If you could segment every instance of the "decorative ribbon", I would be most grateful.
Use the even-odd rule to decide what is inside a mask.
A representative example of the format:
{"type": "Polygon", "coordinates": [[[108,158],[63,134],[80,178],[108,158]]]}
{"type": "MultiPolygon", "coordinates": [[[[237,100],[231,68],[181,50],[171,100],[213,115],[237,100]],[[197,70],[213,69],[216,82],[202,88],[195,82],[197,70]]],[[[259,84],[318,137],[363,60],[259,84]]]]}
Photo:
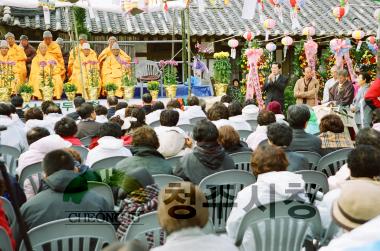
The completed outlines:
{"type": "Polygon", "coordinates": [[[262,98],[261,88],[260,85],[258,73],[258,69],[257,65],[260,59],[263,54],[263,49],[259,48],[261,49],[248,49],[245,54],[246,54],[248,60],[248,64],[250,68],[249,72],[247,76],[246,99],[252,99],[255,93],[256,97],[260,109],[264,109],[264,102],[262,98]]]}
{"type": "Polygon", "coordinates": [[[340,39],[334,39],[330,41],[330,48],[334,54],[335,55],[336,63],[336,67],[339,69],[343,69],[344,65],[343,57],[346,62],[347,66],[351,79],[352,82],[356,81],[356,76],[353,69],[353,64],[349,54],[350,48],[352,47],[349,39],[344,40],[340,39]]]}
{"type": "Polygon", "coordinates": [[[315,72],[316,64],[316,55],[318,51],[318,44],[315,42],[310,38],[307,42],[305,42],[304,46],[306,58],[309,66],[312,68],[313,72],[315,72]]]}

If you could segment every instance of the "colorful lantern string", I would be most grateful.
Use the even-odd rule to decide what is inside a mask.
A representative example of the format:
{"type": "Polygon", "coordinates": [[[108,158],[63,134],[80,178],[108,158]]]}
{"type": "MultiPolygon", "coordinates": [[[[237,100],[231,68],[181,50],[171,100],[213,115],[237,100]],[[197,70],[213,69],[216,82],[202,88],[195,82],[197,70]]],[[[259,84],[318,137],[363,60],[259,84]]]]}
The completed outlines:
{"type": "Polygon", "coordinates": [[[302,33],[303,35],[309,37],[307,38],[314,36],[316,31],[315,32],[315,28],[311,26],[307,27],[305,27],[302,31],[302,33]]]}
{"type": "Polygon", "coordinates": [[[377,43],[376,45],[376,40],[375,36],[371,36],[367,38],[367,45],[370,51],[375,55],[377,54],[378,48],[377,43]]]}
{"type": "Polygon", "coordinates": [[[362,43],[361,39],[365,36],[365,33],[361,30],[356,30],[352,32],[352,38],[356,40],[358,44],[357,45],[356,51],[359,51],[361,47],[362,43]]]}
{"type": "Polygon", "coordinates": [[[301,26],[298,19],[298,13],[300,12],[300,8],[305,4],[305,0],[289,0],[290,6],[291,6],[290,11],[290,16],[292,24],[292,30],[294,31],[302,28],[301,27],[301,26]]]}
{"type": "Polygon", "coordinates": [[[281,42],[284,46],[284,58],[286,58],[287,54],[288,47],[293,44],[293,39],[291,37],[287,36],[283,38],[282,38],[281,42]]]}
{"type": "Polygon", "coordinates": [[[251,41],[253,40],[254,36],[254,34],[250,31],[248,31],[244,33],[243,36],[246,41],[248,41],[248,46],[250,49],[251,45],[251,41]]]}
{"type": "Polygon", "coordinates": [[[275,13],[276,13],[281,23],[283,23],[283,14],[281,2],[282,4],[283,0],[269,0],[269,2],[273,8],[275,13]]]}
{"type": "Polygon", "coordinates": [[[343,17],[347,15],[349,11],[349,7],[348,0],[340,0],[340,6],[334,7],[333,10],[333,14],[335,18],[336,16],[337,21],[341,21],[343,17]]]}
{"type": "Polygon", "coordinates": [[[270,52],[271,60],[273,59],[273,52],[276,51],[277,47],[276,44],[272,43],[274,42],[271,42],[267,43],[265,48],[270,52]]]}
{"type": "Polygon", "coordinates": [[[270,30],[274,28],[276,24],[276,21],[273,19],[266,19],[263,24],[263,27],[265,31],[265,40],[266,42],[269,38],[269,34],[270,30]]]}
{"type": "Polygon", "coordinates": [[[256,99],[260,109],[264,109],[264,102],[262,98],[261,88],[259,80],[258,69],[257,65],[260,59],[263,54],[263,49],[259,48],[261,49],[247,49],[245,53],[247,57],[248,63],[248,65],[250,69],[248,74],[247,75],[246,97],[246,99],[252,99],[255,93],[256,99]]]}
{"type": "Polygon", "coordinates": [[[355,72],[354,74],[352,59],[350,57],[349,53],[351,46],[352,48],[351,43],[349,39],[341,40],[343,39],[334,39],[330,41],[330,48],[331,50],[334,54],[336,61],[336,67],[339,69],[343,69],[344,65],[342,64],[344,64],[343,57],[345,61],[352,81],[356,80],[355,72]]]}
{"type": "Polygon", "coordinates": [[[230,39],[228,42],[228,46],[231,47],[231,58],[235,59],[236,57],[236,48],[239,44],[238,40],[237,40],[233,38],[234,39],[230,39]]]}

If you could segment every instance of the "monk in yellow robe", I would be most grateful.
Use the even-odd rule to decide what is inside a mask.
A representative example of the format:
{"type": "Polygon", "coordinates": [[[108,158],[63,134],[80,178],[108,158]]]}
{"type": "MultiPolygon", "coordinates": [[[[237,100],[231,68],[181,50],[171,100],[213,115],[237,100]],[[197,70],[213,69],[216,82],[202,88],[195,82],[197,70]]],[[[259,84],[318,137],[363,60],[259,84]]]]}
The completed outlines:
{"type": "Polygon", "coordinates": [[[1,41],[0,42],[0,87],[11,87],[13,93],[17,91],[17,87],[16,85],[18,82],[18,75],[16,72],[16,63],[9,54],[9,46],[7,42],[8,41],[3,40],[1,41]],[[9,82],[5,80],[6,78],[10,76],[10,75],[14,75],[14,79],[9,82]]]}
{"type": "MultiPolygon", "coordinates": [[[[61,48],[60,47],[57,43],[53,41],[53,37],[51,32],[49,31],[45,31],[43,34],[43,42],[47,47],[47,54],[51,55],[55,60],[60,70],[60,75],[62,79],[63,82],[65,78],[65,67],[64,60],[62,54],[61,48]]],[[[37,50],[37,54],[39,53],[37,50]]]]}
{"type": "Polygon", "coordinates": [[[126,71],[130,71],[128,69],[128,65],[130,62],[130,57],[126,57],[121,54],[120,51],[121,51],[118,44],[114,43],[112,46],[112,55],[107,57],[103,65],[102,73],[103,79],[102,77],[103,89],[105,86],[105,84],[110,83],[114,83],[118,88],[115,93],[115,96],[120,97],[124,96],[121,87],[121,83],[123,75],[126,71]]]}
{"type": "MultiPolygon", "coordinates": [[[[111,47],[112,49],[113,44],[117,43],[117,41],[116,37],[112,36],[108,39],[109,46],[107,47],[99,54],[98,59],[100,67],[101,72],[103,75],[102,67],[104,62],[106,59],[108,57],[113,55],[112,51],[111,47]]],[[[120,54],[121,56],[126,58],[130,61],[131,59],[127,53],[120,49],[120,54]]],[[[102,74],[102,80],[104,77],[102,74]]]]}
{"type": "Polygon", "coordinates": [[[16,64],[15,71],[18,76],[18,84],[21,84],[25,82],[27,76],[27,72],[26,63],[27,58],[23,48],[19,47],[15,42],[15,35],[9,32],[5,35],[5,37],[8,43],[9,47],[8,55],[10,56],[11,60],[16,62],[16,64]]]}
{"type": "Polygon", "coordinates": [[[60,99],[63,91],[63,81],[60,76],[61,70],[60,66],[56,60],[52,55],[48,53],[48,46],[44,43],[40,43],[39,45],[37,54],[32,61],[31,70],[29,81],[29,83],[33,88],[33,94],[36,98],[41,99],[42,95],[40,89],[45,81],[45,85],[47,85],[50,77],[52,81],[54,88],[54,99],[60,99]]]}
{"type": "Polygon", "coordinates": [[[73,71],[69,81],[75,84],[77,88],[77,94],[83,94],[83,83],[86,88],[90,85],[91,77],[96,78],[94,81],[97,81],[99,85],[101,84],[99,70],[99,66],[96,55],[92,54],[90,46],[87,42],[82,45],[82,52],[80,56],[80,64],[78,57],[74,62],[73,67],[73,71]],[[95,69],[96,72],[92,77],[90,71],[91,71],[95,69]],[[82,69],[82,78],[81,75],[81,67],[82,69]]]}
{"type": "MultiPolygon", "coordinates": [[[[69,78],[73,72],[73,66],[75,63],[75,61],[79,61],[78,58],[79,52],[83,57],[83,47],[82,47],[84,43],[87,43],[87,36],[84,34],[80,34],[79,37],[79,45],[72,49],[71,50],[69,56],[67,71],[67,74],[69,78]]],[[[89,51],[90,51],[90,55],[91,57],[95,57],[97,62],[97,55],[95,51],[94,50],[90,48],[89,51]]]]}

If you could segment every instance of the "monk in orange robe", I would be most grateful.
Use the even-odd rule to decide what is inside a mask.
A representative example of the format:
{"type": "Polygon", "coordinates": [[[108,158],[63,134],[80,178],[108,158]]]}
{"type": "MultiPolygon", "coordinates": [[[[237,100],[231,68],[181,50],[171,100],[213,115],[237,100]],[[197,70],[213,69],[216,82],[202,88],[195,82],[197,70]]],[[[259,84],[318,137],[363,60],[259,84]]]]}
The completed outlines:
{"type": "Polygon", "coordinates": [[[16,72],[16,63],[9,54],[9,46],[7,42],[8,41],[3,40],[1,41],[0,42],[0,87],[9,87],[11,88],[13,92],[17,90],[16,87],[16,83],[18,83],[18,75],[16,72]],[[6,80],[10,75],[14,75],[14,79],[10,80],[6,80]]]}
{"type": "MultiPolygon", "coordinates": [[[[81,56],[83,56],[83,49],[82,47],[84,43],[87,43],[87,35],[83,34],[80,34],[79,37],[79,45],[72,49],[71,50],[69,56],[67,71],[68,78],[69,77],[71,77],[71,75],[73,72],[73,67],[75,63],[76,60],[79,60],[78,56],[80,52],[81,56]]],[[[90,47],[90,54],[89,54],[91,58],[93,57],[97,58],[97,56],[96,52],[92,49],[90,47]]]]}
{"type": "Polygon", "coordinates": [[[8,54],[11,59],[11,60],[16,62],[15,71],[18,76],[18,84],[21,84],[25,82],[27,76],[26,61],[27,58],[23,48],[19,47],[15,42],[15,37],[13,33],[8,32],[5,36],[9,46],[9,49],[8,54]]]}

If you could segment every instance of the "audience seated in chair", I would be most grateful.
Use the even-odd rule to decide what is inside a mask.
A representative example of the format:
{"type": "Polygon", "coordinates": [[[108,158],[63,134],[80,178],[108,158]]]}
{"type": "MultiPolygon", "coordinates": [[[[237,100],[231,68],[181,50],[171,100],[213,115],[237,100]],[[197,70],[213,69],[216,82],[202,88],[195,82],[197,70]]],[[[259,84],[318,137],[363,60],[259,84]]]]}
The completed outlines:
{"type": "Polygon", "coordinates": [[[179,120],[177,125],[190,124],[190,120],[187,116],[186,118],[186,114],[182,109],[182,107],[180,103],[177,99],[171,99],[168,103],[167,102],[166,109],[173,109],[179,112],[179,120]]]}
{"type": "MultiPolygon", "coordinates": [[[[380,150],[380,132],[377,131],[373,129],[367,128],[365,128],[360,130],[356,136],[355,141],[356,139],[356,146],[363,145],[370,145],[380,150]]],[[[351,174],[350,167],[349,169],[347,164],[344,164],[338,171],[334,176],[332,176],[328,177],[329,187],[330,191],[337,188],[348,179],[350,178],[351,174]]]]}
{"type": "Polygon", "coordinates": [[[208,224],[208,209],[204,205],[207,201],[204,195],[197,186],[189,182],[180,182],[174,187],[167,186],[166,188],[161,190],[159,197],[158,219],[161,226],[168,236],[164,245],[159,247],[153,248],[152,251],[176,251],[180,250],[193,251],[207,250],[230,251],[237,251],[238,249],[231,240],[223,236],[217,236],[213,234],[207,234],[201,230],[208,224]],[[180,196],[184,200],[172,199],[173,194],[182,195],[183,191],[191,191],[192,196],[180,196]],[[172,208],[187,208],[184,210],[177,210],[172,214],[172,208]],[[189,217],[189,209],[186,209],[191,207],[192,217],[189,217]],[[164,192],[170,189],[170,193],[164,192]]]}
{"type": "Polygon", "coordinates": [[[126,232],[128,228],[140,215],[157,210],[158,202],[159,187],[154,182],[152,175],[143,167],[127,167],[121,175],[120,181],[121,194],[119,191],[119,197],[122,201],[120,205],[120,213],[118,217],[118,220],[120,224],[117,230],[117,238],[121,239],[126,232]]]}
{"type": "Polygon", "coordinates": [[[204,178],[209,175],[224,170],[234,169],[235,165],[231,157],[225,152],[223,148],[218,142],[219,133],[215,125],[211,122],[203,119],[196,124],[193,130],[193,139],[197,142],[192,152],[188,153],[181,158],[174,171],[174,174],[185,179],[197,184],[204,178]]]}
{"type": "Polygon", "coordinates": [[[54,127],[50,127],[53,125],[49,124],[45,119],[44,121],[43,113],[41,109],[36,107],[32,107],[25,111],[24,118],[25,116],[25,132],[29,131],[30,130],[35,127],[42,127],[47,129],[50,133],[54,133],[54,127]]]}
{"type": "Polygon", "coordinates": [[[2,126],[6,126],[7,130],[1,131],[1,140],[0,144],[9,146],[17,148],[20,152],[23,152],[27,147],[27,143],[25,139],[25,132],[20,127],[17,122],[17,121],[12,120],[11,115],[11,109],[9,105],[4,103],[0,103],[0,125],[2,126]]]}
{"type": "MultiPolygon", "coordinates": [[[[233,239],[235,239],[242,219],[249,210],[260,205],[265,205],[274,202],[284,201],[290,198],[297,199],[298,195],[304,196],[304,182],[301,175],[287,171],[288,162],[285,153],[281,148],[267,144],[259,146],[257,150],[252,154],[251,166],[253,173],[257,178],[256,183],[248,186],[239,192],[235,201],[235,205],[232,210],[227,221],[226,227],[228,236],[233,239]],[[297,188],[290,189],[289,184],[297,184],[297,188]]],[[[249,230],[244,237],[242,245],[245,250],[252,250],[253,238],[253,233],[249,230]]]]}
{"type": "Polygon", "coordinates": [[[105,199],[87,188],[87,180],[75,171],[75,164],[74,160],[70,154],[63,150],[56,150],[47,154],[44,158],[42,164],[43,169],[45,176],[44,189],[24,204],[21,208],[21,213],[29,229],[33,228],[47,222],[65,218],[70,218],[73,212],[100,212],[104,211],[111,212],[112,210],[105,199]]]}
{"type": "Polygon", "coordinates": [[[118,98],[114,96],[110,96],[112,97],[107,97],[107,106],[108,104],[107,118],[109,119],[115,114],[116,110],[116,106],[118,103],[118,98]]]}
{"type": "Polygon", "coordinates": [[[71,118],[69,117],[65,117],[55,123],[54,129],[55,133],[60,136],[65,140],[69,142],[74,146],[82,146],[82,142],[76,137],[75,136],[78,130],[78,128],[76,122],[71,118]]]}
{"type": "Polygon", "coordinates": [[[165,108],[164,104],[160,101],[156,101],[152,106],[152,112],[146,115],[146,124],[150,125],[152,123],[160,120],[160,115],[161,113],[165,108]]]}
{"type": "Polygon", "coordinates": [[[102,251],[149,251],[147,247],[144,245],[138,240],[134,240],[124,243],[116,242],[111,244],[108,246],[102,249],[102,251]]]}
{"type": "Polygon", "coordinates": [[[268,143],[279,147],[283,149],[285,153],[289,163],[287,170],[291,172],[295,172],[301,170],[309,170],[309,162],[302,154],[294,152],[288,149],[290,144],[291,144],[293,136],[292,133],[292,129],[288,125],[281,123],[274,123],[270,125],[269,124],[267,133],[268,139],[268,143]]]}
{"type": "MultiPolygon", "coordinates": [[[[258,115],[259,113],[259,109],[256,105],[254,100],[253,99],[249,99],[244,102],[242,112],[242,116],[246,121],[249,120],[257,120],[258,115]]],[[[250,128],[253,130],[256,128],[250,128]]]]}
{"type": "Polygon", "coordinates": [[[358,145],[357,148],[353,149],[348,156],[347,163],[347,167],[350,171],[351,175],[347,181],[341,183],[338,188],[332,190],[325,195],[322,202],[317,206],[320,212],[323,225],[326,229],[328,227],[331,221],[331,210],[333,203],[340,195],[344,186],[351,180],[360,180],[364,182],[373,183],[378,183],[379,178],[380,174],[380,149],[374,147],[370,145],[358,145]]]}
{"type": "Polygon", "coordinates": [[[93,105],[89,103],[83,103],[77,110],[78,113],[81,118],[80,122],[78,124],[78,131],[76,135],[76,137],[80,139],[89,136],[94,136],[98,134],[101,123],[96,122],[96,114],[93,105]]]}
{"type": "Polygon", "coordinates": [[[91,166],[96,162],[103,159],[116,156],[123,156],[128,157],[132,156],[130,150],[124,147],[124,143],[122,139],[121,140],[122,132],[121,128],[117,123],[108,123],[101,124],[99,131],[99,138],[97,141],[98,145],[90,150],[87,156],[86,165],[91,166]]]}
{"type": "Polygon", "coordinates": [[[128,103],[123,101],[119,102],[118,102],[115,108],[116,111],[115,112],[114,116],[118,116],[122,119],[125,119],[125,111],[128,106],[128,103]]]}
{"type": "Polygon", "coordinates": [[[321,119],[319,127],[321,132],[319,136],[321,140],[322,144],[321,146],[322,150],[322,154],[325,155],[334,151],[344,148],[352,148],[354,147],[349,135],[344,133],[344,125],[341,119],[338,115],[330,114],[325,116],[321,119]]]}
{"type": "Polygon", "coordinates": [[[144,93],[142,97],[143,105],[142,107],[145,112],[145,114],[150,114],[148,113],[152,112],[152,95],[151,97],[150,93],[144,93]]]}
{"type": "Polygon", "coordinates": [[[293,130],[293,138],[292,142],[289,147],[289,150],[294,151],[309,151],[318,153],[322,155],[321,145],[321,141],[319,137],[306,133],[305,130],[308,121],[310,117],[310,112],[308,106],[302,104],[300,105],[292,105],[288,108],[287,115],[287,120],[290,126],[293,130]]]}
{"type": "Polygon", "coordinates": [[[277,101],[273,101],[269,102],[266,108],[269,111],[273,112],[275,115],[277,124],[278,123],[282,123],[288,125],[288,123],[289,122],[285,121],[285,116],[283,114],[282,108],[280,103],[277,101]]]}
{"type": "MultiPolygon", "coordinates": [[[[11,244],[13,248],[13,250],[16,250],[16,243],[13,235],[12,230],[9,225],[7,217],[3,208],[3,203],[0,199],[0,228],[4,229],[11,242],[11,244]]],[[[2,195],[5,188],[4,180],[3,180],[1,176],[0,183],[0,195],[2,195]]],[[[2,244],[4,244],[3,242],[2,244]]]]}
{"type": "Polygon", "coordinates": [[[267,138],[267,129],[268,125],[269,125],[276,122],[276,118],[274,113],[269,111],[263,110],[261,111],[260,111],[258,116],[257,119],[258,125],[255,131],[249,135],[246,141],[249,147],[254,151],[261,142],[266,140],[267,138]]]}
{"type": "Polygon", "coordinates": [[[24,101],[22,97],[19,95],[14,95],[11,99],[11,103],[16,109],[16,113],[18,116],[20,120],[24,122],[24,116],[23,105],[24,101]]]}
{"type": "Polygon", "coordinates": [[[230,103],[228,107],[229,113],[229,120],[232,121],[233,121],[235,130],[247,130],[252,131],[251,126],[247,123],[242,114],[242,108],[241,104],[237,101],[234,101],[230,103]]]}
{"type": "Polygon", "coordinates": [[[131,169],[128,168],[134,168],[143,167],[147,169],[151,175],[158,174],[172,174],[172,167],[165,159],[157,150],[159,147],[159,141],[155,132],[153,129],[147,126],[142,126],[144,127],[140,127],[133,132],[133,141],[131,149],[133,156],[125,159],[116,165],[116,169],[123,171],[131,169]]]}
{"type": "Polygon", "coordinates": [[[108,120],[107,115],[108,111],[106,107],[102,105],[97,105],[95,108],[96,117],[95,121],[99,123],[104,123],[108,122],[108,120]]]}
{"type": "Polygon", "coordinates": [[[218,142],[224,149],[226,153],[230,154],[240,152],[250,152],[252,151],[245,142],[241,141],[238,132],[231,126],[225,125],[227,126],[223,126],[218,129],[219,133],[218,142]]]}
{"type": "Polygon", "coordinates": [[[218,128],[225,125],[229,125],[234,127],[235,129],[235,123],[232,121],[228,120],[229,118],[229,111],[227,107],[223,103],[219,102],[215,102],[209,110],[208,109],[207,115],[208,119],[218,128]]]}
{"type": "Polygon", "coordinates": [[[193,118],[203,117],[206,118],[206,116],[200,105],[200,102],[197,96],[191,96],[187,98],[187,106],[185,107],[184,116],[185,117],[189,119],[189,120],[193,118]]]}
{"type": "Polygon", "coordinates": [[[55,104],[48,106],[45,113],[44,114],[44,119],[47,123],[48,128],[53,128],[53,131],[56,123],[58,121],[63,117],[61,109],[55,104]]]}
{"type": "Polygon", "coordinates": [[[80,106],[86,102],[84,98],[81,96],[77,96],[76,98],[75,96],[73,103],[74,103],[75,111],[66,115],[66,117],[69,117],[75,120],[76,121],[80,119],[80,117],[77,111],[77,110],[80,106]]]}

